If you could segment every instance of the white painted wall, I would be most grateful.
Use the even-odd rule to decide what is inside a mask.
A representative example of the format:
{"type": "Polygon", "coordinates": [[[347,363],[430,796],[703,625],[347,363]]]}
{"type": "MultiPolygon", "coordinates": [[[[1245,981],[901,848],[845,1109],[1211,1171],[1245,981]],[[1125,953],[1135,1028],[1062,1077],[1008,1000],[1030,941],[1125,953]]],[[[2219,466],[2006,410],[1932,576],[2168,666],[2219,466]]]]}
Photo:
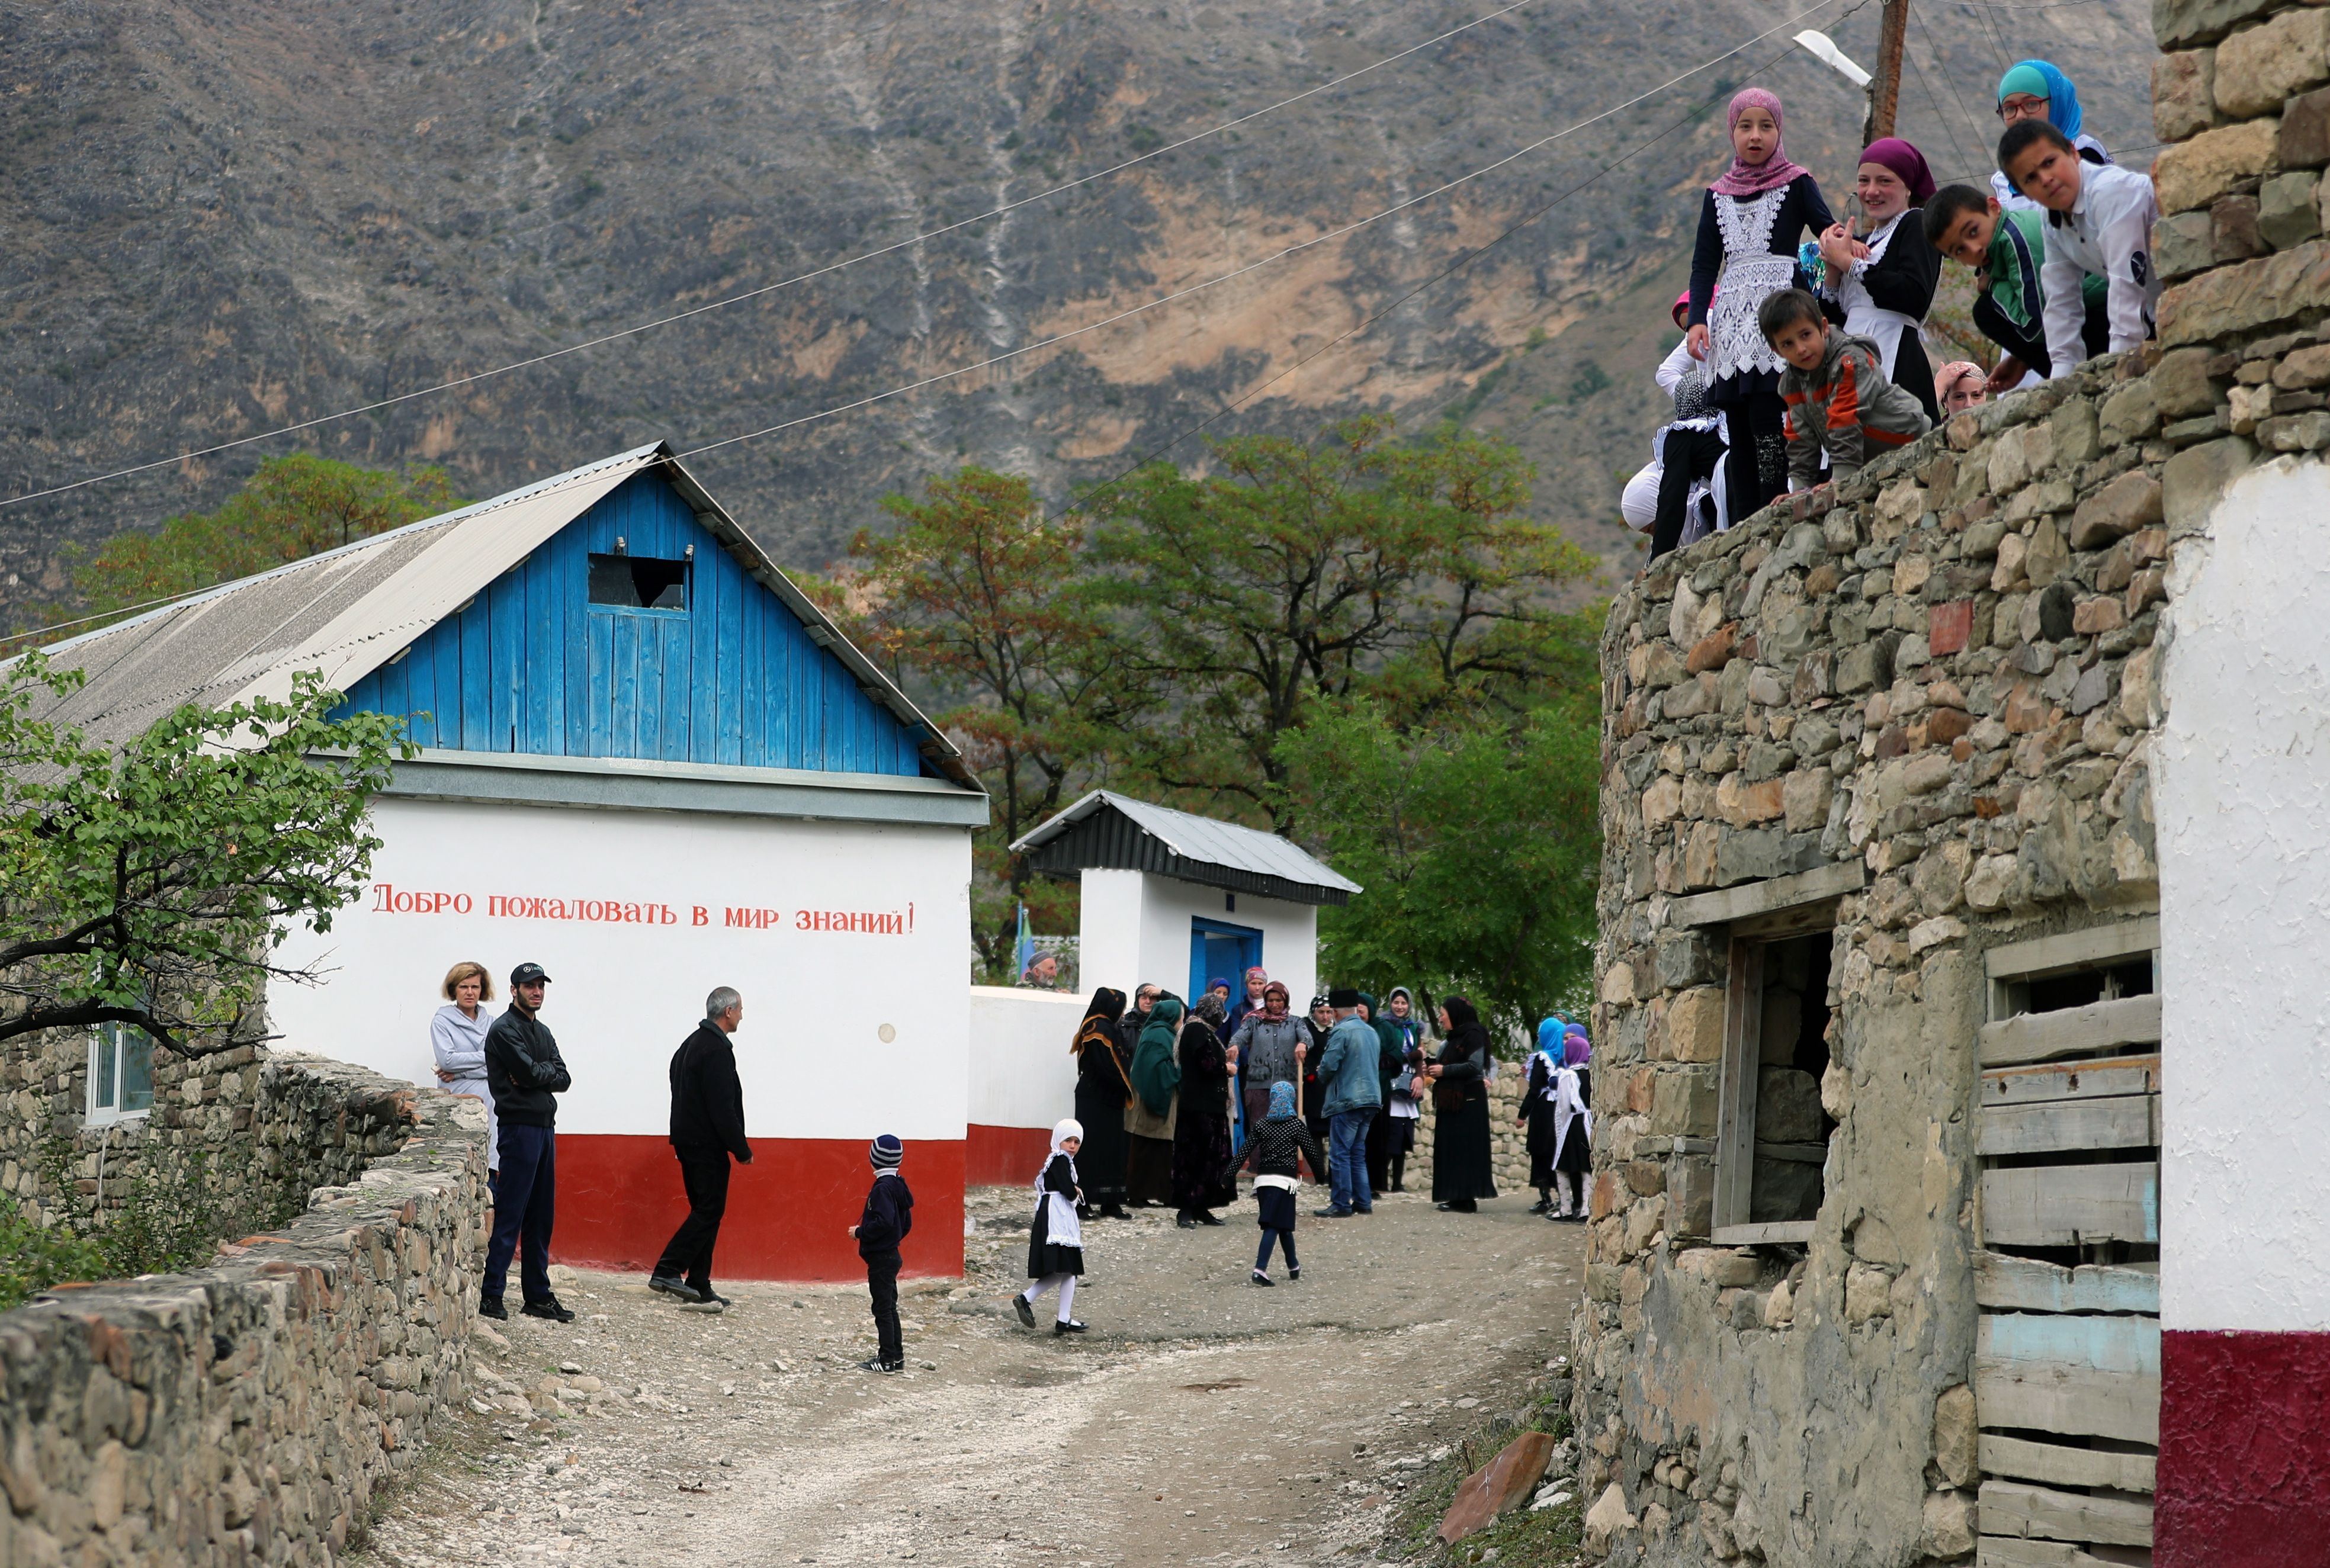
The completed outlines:
{"type": "MultiPolygon", "coordinates": [[[[1317,908],[1239,893],[1235,910],[1227,909],[1224,891],[1132,870],[1091,868],[1082,871],[1080,949],[1083,984],[1087,991],[1107,985],[1130,994],[1140,983],[1154,981],[1180,995],[1188,989],[1192,916],[1260,930],[1263,933],[1263,964],[1272,977],[1285,983],[1299,1012],[1316,987],[1317,908]]],[[[1235,997],[1241,978],[1230,976],[1235,997]]]]}
{"type": "Polygon", "coordinates": [[[668,1130],[668,1061],[716,984],[742,991],[746,1011],[735,1044],[753,1137],[962,1138],[967,1108],[970,835],[962,829],[668,813],[387,799],[375,802],[374,891],[338,915],[327,937],[295,931],[283,951],[293,965],[318,959],[332,971],[320,987],[272,987],[272,1025],[287,1043],[421,1082],[434,1082],[427,1032],[444,972],[457,959],[476,959],[494,974],[498,1009],[512,967],[539,961],[553,978],[543,1016],[570,1063],[575,1087],[561,1100],[562,1130],[664,1137],[668,1130]],[[493,912],[495,897],[611,901],[668,907],[676,923],[636,924],[493,912]],[[807,909],[911,914],[912,931],[894,935],[799,929],[807,909]],[[403,893],[466,897],[468,911],[390,912],[379,908],[381,884],[403,893]],[[778,911],[765,929],[729,925],[730,908],[778,911]]]}
{"type": "Polygon", "coordinates": [[[968,1121],[981,1126],[1047,1129],[1072,1113],[1077,1067],[1071,1048],[1088,998],[1028,989],[973,986],[969,988],[970,1078],[968,1121]]]}
{"type": "Polygon", "coordinates": [[[2167,707],[2154,768],[2163,920],[2164,1056],[2163,1319],[2168,1329],[2330,1330],[2330,468],[2285,458],[2249,471],[2224,496],[2202,539],[2176,545],[2160,689],[2167,707]]]}

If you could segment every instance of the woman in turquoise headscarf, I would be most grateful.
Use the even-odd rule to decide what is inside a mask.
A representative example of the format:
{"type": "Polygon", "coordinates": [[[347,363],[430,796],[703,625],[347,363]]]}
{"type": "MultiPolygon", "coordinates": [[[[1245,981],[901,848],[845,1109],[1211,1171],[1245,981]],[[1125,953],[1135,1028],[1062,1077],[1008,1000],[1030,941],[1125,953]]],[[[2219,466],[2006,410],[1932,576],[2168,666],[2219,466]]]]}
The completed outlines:
{"type": "MultiPolygon", "coordinates": [[[[2101,165],[2113,161],[2101,142],[2082,131],[2083,116],[2075,86],[2059,68],[2045,60],[2025,60],[2010,68],[2001,79],[1996,93],[1997,112],[2004,126],[2024,118],[2043,118],[2071,141],[2083,161],[2101,165]]],[[[1992,188],[2003,207],[2037,210],[2037,203],[2016,190],[2003,172],[1994,171],[1991,178],[1992,188]]]]}
{"type": "Polygon", "coordinates": [[[1139,1036],[1130,1074],[1133,1094],[1123,1113],[1128,1139],[1127,1182],[1129,1201],[1135,1206],[1152,1206],[1172,1202],[1173,1150],[1180,1071],[1176,1053],[1184,1004],[1170,993],[1158,997],[1139,1036]]]}
{"type": "Polygon", "coordinates": [[[1538,1190],[1539,1197],[1529,1212],[1541,1214],[1552,1212],[1558,1139],[1555,1131],[1556,1080],[1562,1064],[1568,1021],[1558,1014],[1546,1017],[1537,1028],[1537,1047],[1528,1061],[1526,1084],[1517,1119],[1525,1130],[1525,1148],[1530,1157],[1530,1185],[1538,1190]]]}

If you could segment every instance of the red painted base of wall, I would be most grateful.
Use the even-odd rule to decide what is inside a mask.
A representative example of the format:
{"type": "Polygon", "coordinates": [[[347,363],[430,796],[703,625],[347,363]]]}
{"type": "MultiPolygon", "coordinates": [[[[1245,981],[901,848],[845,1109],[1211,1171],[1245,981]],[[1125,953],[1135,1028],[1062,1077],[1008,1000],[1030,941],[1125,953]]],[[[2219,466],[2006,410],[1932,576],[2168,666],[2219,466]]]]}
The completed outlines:
{"type": "Polygon", "coordinates": [[[968,1127],[965,1148],[965,1181],[973,1185],[1030,1185],[1045,1164],[1050,1147],[1050,1129],[987,1126],[973,1123],[968,1127]]]}
{"type": "MultiPolygon", "coordinates": [[[[724,1280],[833,1280],[864,1278],[864,1266],[846,1230],[858,1222],[873,1176],[865,1140],[753,1139],[753,1163],[734,1167],[728,1201],[714,1260],[715,1283],[724,1280]]],[[[687,1210],[678,1167],[668,1142],[647,1136],[563,1134],[557,1138],[557,1196],[553,1256],[572,1265],[645,1271],[650,1269],[687,1210]]],[[[914,1228],[901,1251],[908,1276],[954,1276],[962,1273],[964,1143],[953,1141],[909,1141],[903,1172],[914,1196],[914,1228]]]]}
{"type": "Polygon", "coordinates": [[[2312,1568],[2330,1563],[2330,1334],[2187,1331],[2164,1333],[2155,1562],[2161,1568],[2312,1568]]]}

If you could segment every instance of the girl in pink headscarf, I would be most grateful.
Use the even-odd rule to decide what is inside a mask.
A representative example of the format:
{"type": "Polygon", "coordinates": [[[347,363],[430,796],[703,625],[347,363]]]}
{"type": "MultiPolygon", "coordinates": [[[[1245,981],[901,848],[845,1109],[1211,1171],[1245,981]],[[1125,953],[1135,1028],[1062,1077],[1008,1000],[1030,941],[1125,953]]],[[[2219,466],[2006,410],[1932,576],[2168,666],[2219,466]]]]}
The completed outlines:
{"type": "Polygon", "coordinates": [[[1941,272],[1941,256],[1925,236],[1921,207],[1935,193],[1936,184],[1921,154],[1910,144],[1894,137],[1874,142],[1861,154],[1855,192],[1866,218],[1863,231],[1857,234],[1843,222],[1828,227],[1819,237],[1824,275],[1820,293],[1827,314],[1848,333],[1876,343],[1887,375],[1912,392],[1935,425],[1943,418],[1931,392],[1935,378],[1921,341],[1922,325],[1931,307],[1941,272]]]}
{"type": "Polygon", "coordinates": [[[1727,116],[1733,161],[1705,194],[1691,274],[1689,342],[1709,369],[1710,404],[1723,414],[1727,424],[1726,486],[1730,518],[1744,518],[1782,492],[1787,484],[1783,407],[1776,387],[1783,364],[1757,326],[1757,310],[1774,292],[1803,285],[1795,260],[1799,237],[1828,229],[1835,222],[1812,175],[1786,158],[1782,143],[1782,109],[1775,94],[1751,87],[1733,97],[1727,116]]]}

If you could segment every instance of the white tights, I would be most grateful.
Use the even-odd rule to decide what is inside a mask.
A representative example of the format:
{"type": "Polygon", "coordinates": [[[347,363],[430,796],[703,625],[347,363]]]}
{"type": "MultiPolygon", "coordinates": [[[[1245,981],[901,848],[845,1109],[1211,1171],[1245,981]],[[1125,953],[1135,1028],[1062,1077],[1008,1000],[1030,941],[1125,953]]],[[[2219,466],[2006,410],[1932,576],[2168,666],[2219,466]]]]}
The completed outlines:
{"type": "Polygon", "coordinates": [[[1566,1215],[1583,1212],[1581,1186],[1581,1178],[1577,1173],[1555,1172],[1557,1189],[1559,1195],[1557,1213],[1566,1215]]]}
{"type": "Polygon", "coordinates": [[[1078,1280],[1075,1274],[1063,1272],[1046,1276],[1031,1284],[1021,1295],[1032,1307],[1045,1290],[1056,1286],[1058,1293],[1057,1320],[1061,1322],[1072,1321],[1072,1304],[1078,1280]]]}

